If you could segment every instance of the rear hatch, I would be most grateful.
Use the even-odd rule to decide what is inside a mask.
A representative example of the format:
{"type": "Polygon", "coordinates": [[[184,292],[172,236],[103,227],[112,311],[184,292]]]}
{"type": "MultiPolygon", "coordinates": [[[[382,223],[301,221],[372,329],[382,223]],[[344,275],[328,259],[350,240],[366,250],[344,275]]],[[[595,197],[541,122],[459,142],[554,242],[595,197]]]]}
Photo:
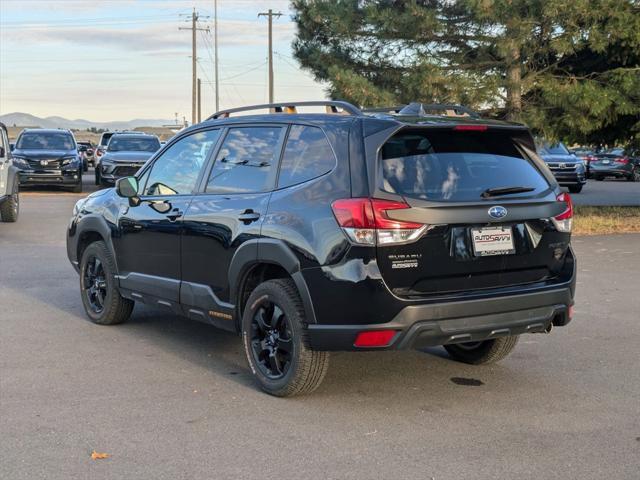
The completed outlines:
{"type": "Polygon", "coordinates": [[[377,160],[374,197],[387,200],[379,205],[373,200],[374,215],[399,223],[395,227],[414,229],[417,234],[383,238],[378,230],[377,259],[384,281],[396,295],[407,297],[466,292],[546,281],[560,276],[570,240],[570,225],[567,232],[559,231],[553,217],[566,218],[571,201],[561,193],[560,202],[553,177],[537,154],[530,135],[526,129],[473,125],[454,127],[406,127],[398,131],[381,146],[377,160]]]}

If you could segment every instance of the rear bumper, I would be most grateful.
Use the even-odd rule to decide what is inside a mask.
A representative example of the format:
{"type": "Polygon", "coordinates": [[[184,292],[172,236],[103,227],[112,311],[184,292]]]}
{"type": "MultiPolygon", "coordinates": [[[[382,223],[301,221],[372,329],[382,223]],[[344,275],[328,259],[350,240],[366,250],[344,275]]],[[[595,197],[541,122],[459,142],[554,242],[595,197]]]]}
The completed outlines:
{"type": "Polygon", "coordinates": [[[316,350],[381,350],[416,349],[429,346],[480,341],[506,336],[527,333],[543,333],[552,326],[565,326],[570,320],[568,311],[573,302],[575,277],[571,284],[552,290],[501,297],[433,304],[406,306],[389,323],[365,325],[308,325],[308,333],[310,347],[316,350]],[[389,345],[384,347],[360,348],[353,346],[358,333],[367,330],[393,330],[398,331],[389,345]]]}
{"type": "Polygon", "coordinates": [[[590,172],[592,176],[605,176],[624,177],[628,176],[632,173],[632,169],[616,168],[592,168],[590,172]]]}

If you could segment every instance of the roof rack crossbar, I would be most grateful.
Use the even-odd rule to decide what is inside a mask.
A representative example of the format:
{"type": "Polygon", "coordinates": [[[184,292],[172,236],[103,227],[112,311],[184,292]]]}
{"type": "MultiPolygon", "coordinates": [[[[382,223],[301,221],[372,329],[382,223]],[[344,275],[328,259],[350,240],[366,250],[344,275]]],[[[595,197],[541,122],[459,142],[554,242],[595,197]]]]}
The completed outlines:
{"type": "Polygon", "coordinates": [[[411,103],[402,109],[407,111],[406,113],[414,114],[408,110],[412,110],[417,109],[419,115],[425,115],[429,111],[452,111],[459,115],[468,115],[474,118],[480,118],[481,115],[477,112],[465,106],[456,104],[427,104],[415,102],[417,103],[411,103]]]}
{"type": "Polygon", "coordinates": [[[324,106],[327,113],[338,114],[344,113],[351,115],[361,115],[362,113],[359,109],[350,103],[342,101],[307,101],[305,102],[286,102],[254,105],[223,110],[217,112],[210,116],[207,120],[212,120],[222,118],[228,118],[233,113],[255,110],[268,109],[270,113],[297,113],[297,107],[318,106],[324,106]]]}

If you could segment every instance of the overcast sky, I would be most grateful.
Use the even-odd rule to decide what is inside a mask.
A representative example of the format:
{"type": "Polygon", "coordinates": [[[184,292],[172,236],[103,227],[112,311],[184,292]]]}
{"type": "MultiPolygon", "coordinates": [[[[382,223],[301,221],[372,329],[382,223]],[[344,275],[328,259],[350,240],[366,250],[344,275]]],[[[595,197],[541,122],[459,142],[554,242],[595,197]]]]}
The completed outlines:
{"type": "MultiPolygon", "coordinates": [[[[176,113],[191,119],[191,32],[177,29],[190,26],[190,14],[194,6],[204,17],[199,26],[213,28],[213,0],[0,0],[0,113],[27,112],[41,117],[54,116],[101,121],[153,118],[172,119],[176,113]]],[[[270,8],[285,14],[274,22],[275,99],[279,101],[292,100],[313,100],[326,98],[323,87],[314,80],[309,72],[300,70],[290,48],[295,32],[288,0],[218,0],[220,101],[222,108],[267,102],[267,20],[256,14],[270,8]]],[[[203,80],[203,115],[214,111],[213,34],[198,32],[198,74],[203,80]]]]}

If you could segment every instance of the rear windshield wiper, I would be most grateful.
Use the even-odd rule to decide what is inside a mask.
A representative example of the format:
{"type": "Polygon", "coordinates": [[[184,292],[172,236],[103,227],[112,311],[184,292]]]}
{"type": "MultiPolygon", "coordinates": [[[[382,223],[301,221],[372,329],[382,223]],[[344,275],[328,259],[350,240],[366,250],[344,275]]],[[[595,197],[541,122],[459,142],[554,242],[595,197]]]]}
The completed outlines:
{"type": "Polygon", "coordinates": [[[513,186],[509,187],[498,187],[486,189],[481,195],[481,197],[486,198],[497,196],[513,194],[518,193],[522,193],[534,191],[535,189],[534,187],[522,186],[513,186]]]}

